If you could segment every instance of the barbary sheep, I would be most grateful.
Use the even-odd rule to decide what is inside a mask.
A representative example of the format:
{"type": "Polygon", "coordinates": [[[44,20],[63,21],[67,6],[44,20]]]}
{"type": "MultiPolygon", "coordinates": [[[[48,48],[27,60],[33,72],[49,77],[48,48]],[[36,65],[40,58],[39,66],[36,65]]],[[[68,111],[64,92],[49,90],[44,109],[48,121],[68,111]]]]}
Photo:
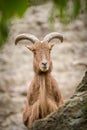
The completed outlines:
{"type": "Polygon", "coordinates": [[[43,41],[41,41],[33,35],[29,34],[21,34],[17,36],[15,40],[15,44],[18,44],[20,40],[30,40],[33,44],[26,45],[27,48],[33,52],[34,58],[33,62],[34,74],[34,78],[29,87],[29,89],[27,93],[27,100],[26,105],[24,109],[23,116],[23,121],[25,125],[26,125],[29,129],[31,125],[35,120],[40,119],[45,117],[49,114],[54,111],[62,104],[63,104],[63,101],[60,90],[59,91],[58,85],[56,81],[52,75],[51,73],[52,69],[52,62],[50,57],[50,53],[52,48],[55,44],[50,42],[52,39],[56,38],[63,42],[63,37],[60,33],[54,32],[49,34],[44,37],[43,41]]]}

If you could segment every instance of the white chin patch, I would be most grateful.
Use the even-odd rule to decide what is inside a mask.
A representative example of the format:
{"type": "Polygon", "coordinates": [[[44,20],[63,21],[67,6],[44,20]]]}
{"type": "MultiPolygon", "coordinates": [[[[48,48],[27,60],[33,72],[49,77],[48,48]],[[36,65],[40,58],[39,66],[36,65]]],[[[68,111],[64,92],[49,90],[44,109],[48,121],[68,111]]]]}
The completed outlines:
{"type": "Polygon", "coordinates": [[[39,69],[43,72],[45,72],[49,70],[47,69],[49,68],[45,67],[46,68],[42,67],[39,69]]]}

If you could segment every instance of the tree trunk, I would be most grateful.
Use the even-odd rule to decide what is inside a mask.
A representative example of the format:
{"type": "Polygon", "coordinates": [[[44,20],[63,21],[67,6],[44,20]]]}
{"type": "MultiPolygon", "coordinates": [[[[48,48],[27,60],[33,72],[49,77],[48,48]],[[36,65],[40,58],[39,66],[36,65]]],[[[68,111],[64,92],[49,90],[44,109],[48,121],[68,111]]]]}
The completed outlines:
{"type": "Polygon", "coordinates": [[[74,94],[68,102],[67,102],[55,112],[52,113],[45,118],[40,120],[36,120],[33,124],[29,130],[87,130],[87,72],[86,72],[84,77],[83,78],[83,79],[79,85],[78,85],[74,94]]]}

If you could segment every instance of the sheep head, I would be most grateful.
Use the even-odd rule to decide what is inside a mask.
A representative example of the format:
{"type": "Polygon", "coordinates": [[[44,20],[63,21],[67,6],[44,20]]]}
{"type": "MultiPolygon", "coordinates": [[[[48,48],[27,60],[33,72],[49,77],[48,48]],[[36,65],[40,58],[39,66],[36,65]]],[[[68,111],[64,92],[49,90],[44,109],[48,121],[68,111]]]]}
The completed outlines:
{"type": "Polygon", "coordinates": [[[28,45],[26,45],[27,48],[33,52],[34,58],[33,62],[34,70],[36,73],[43,73],[50,72],[52,69],[52,62],[50,57],[50,53],[52,48],[55,44],[50,42],[52,39],[57,38],[63,42],[63,37],[60,33],[54,32],[52,33],[51,33],[45,36],[43,40],[44,41],[41,41],[33,35],[21,34],[17,36],[15,40],[15,42],[16,46],[18,42],[19,43],[20,40],[25,40],[25,39],[29,40],[34,44],[28,45]]]}

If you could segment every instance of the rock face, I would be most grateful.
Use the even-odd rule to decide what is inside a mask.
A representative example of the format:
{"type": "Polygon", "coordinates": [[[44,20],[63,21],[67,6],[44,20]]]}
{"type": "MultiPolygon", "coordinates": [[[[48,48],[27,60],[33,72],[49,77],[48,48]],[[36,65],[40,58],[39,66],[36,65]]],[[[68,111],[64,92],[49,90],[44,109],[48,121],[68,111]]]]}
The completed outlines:
{"type": "Polygon", "coordinates": [[[84,77],[80,84],[78,86],[75,93],[67,103],[65,103],[65,105],[58,109],[58,110],[47,117],[41,120],[38,120],[34,122],[32,126],[29,130],[64,130],[62,129],[67,130],[87,130],[87,72],[86,72],[84,77]]]}
{"type": "MultiPolygon", "coordinates": [[[[21,33],[28,33],[33,34],[41,40],[47,34],[53,31],[61,32],[64,36],[64,41],[61,45],[60,43],[56,45],[53,49],[51,54],[53,63],[53,74],[56,79],[58,82],[60,90],[63,96],[64,100],[69,100],[69,99],[73,94],[77,86],[82,79],[84,74],[87,69],[87,24],[85,24],[83,17],[80,17],[73,21],[65,27],[60,23],[58,18],[56,16],[55,20],[54,29],[49,28],[49,15],[52,4],[50,2],[43,5],[35,6],[29,8],[22,19],[15,18],[13,19],[10,31],[9,38],[5,45],[1,48],[0,49],[0,130],[26,130],[22,122],[22,114],[25,102],[26,102],[26,95],[28,87],[33,77],[33,71],[32,67],[33,57],[32,53],[29,51],[23,46],[15,46],[14,43],[15,36],[16,36],[21,33]]],[[[71,119],[69,117],[69,121],[72,121],[71,125],[73,125],[72,123],[78,122],[80,118],[77,120],[71,119]]],[[[71,99],[73,103],[74,103],[75,98],[71,99]]],[[[66,112],[66,113],[70,111],[63,110],[66,112]]],[[[60,119],[61,123],[62,125],[62,119],[60,119]]],[[[23,41],[25,42],[20,42],[23,43],[28,41],[23,41]]],[[[79,99],[81,97],[78,97],[78,101],[79,99]]],[[[66,114],[65,117],[64,116],[65,119],[67,115],[66,114]]],[[[71,107],[72,109],[72,105],[71,103],[71,107]]],[[[55,126],[55,122],[54,120],[54,124],[55,126]]],[[[55,42],[57,41],[52,41],[55,42]]],[[[82,87],[81,90],[83,89],[82,87]]],[[[61,112],[60,115],[62,114],[61,112]]]]}

